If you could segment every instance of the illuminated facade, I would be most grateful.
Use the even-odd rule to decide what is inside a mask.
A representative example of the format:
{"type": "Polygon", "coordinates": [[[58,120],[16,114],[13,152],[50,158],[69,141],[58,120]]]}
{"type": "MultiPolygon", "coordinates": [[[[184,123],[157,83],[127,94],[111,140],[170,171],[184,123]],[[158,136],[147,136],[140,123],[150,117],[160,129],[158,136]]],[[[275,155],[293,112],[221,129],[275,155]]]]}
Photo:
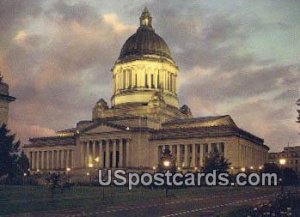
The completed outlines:
{"type": "Polygon", "coordinates": [[[106,168],[151,169],[156,166],[164,149],[169,149],[175,158],[178,167],[184,169],[193,169],[202,167],[205,158],[211,150],[215,148],[231,162],[234,170],[249,167],[258,168],[266,162],[268,147],[264,145],[264,140],[239,128],[228,115],[209,117],[194,118],[187,104],[179,107],[176,88],[179,69],[173,59],[166,43],[154,30],[152,26],[152,18],[146,7],[140,18],[140,26],[135,33],[126,41],[121,50],[120,55],[112,68],[113,88],[113,94],[110,107],[104,99],[99,100],[93,108],[91,120],[79,121],[74,128],[59,131],[55,137],[34,138],[30,139],[30,143],[23,148],[30,160],[31,169],[37,171],[61,171],[70,168],[78,174],[83,173],[92,168],[106,168]]]}

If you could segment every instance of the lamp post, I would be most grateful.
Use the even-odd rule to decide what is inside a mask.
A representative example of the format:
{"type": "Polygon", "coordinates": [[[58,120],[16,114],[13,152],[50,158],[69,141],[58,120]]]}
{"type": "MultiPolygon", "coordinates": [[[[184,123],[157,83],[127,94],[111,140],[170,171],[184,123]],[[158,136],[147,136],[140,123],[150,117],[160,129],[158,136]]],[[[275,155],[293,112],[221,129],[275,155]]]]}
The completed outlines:
{"type": "Polygon", "coordinates": [[[69,173],[71,170],[71,168],[67,167],[66,169],[67,179],[68,184],[69,182],[69,173]]]}
{"type": "Polygon", "coordinates": [[[286,159],[284,158],[280,158],[282,159],[279,159],[280,168],[280,172],[281,178],[280,176],[281,186],[281,194],[285,193],[284,192],[284,185],[283,180],[284,182],[283,178],[283,174],[284,176],[283,171],[284,166],[286,163],[286,159]]]}
{"type": "MultiPolygon", "coordinates": [[[[163,161],[163,166],[166,171],[170,169],[171,163],[171,161],[167,159],[163,161]]],[[[165,188],[165,196],[168,197],[168,187],[167,183],[165,183],[166,187],[165,188]]]]}
{"type": "Polygon", "coordinates": [[[89,169],[89,173],[88,171],[87,176],[89,176],[90,186],[92,183],[92,168],[95,166],[91,163],[88,164],[89,169]]]}

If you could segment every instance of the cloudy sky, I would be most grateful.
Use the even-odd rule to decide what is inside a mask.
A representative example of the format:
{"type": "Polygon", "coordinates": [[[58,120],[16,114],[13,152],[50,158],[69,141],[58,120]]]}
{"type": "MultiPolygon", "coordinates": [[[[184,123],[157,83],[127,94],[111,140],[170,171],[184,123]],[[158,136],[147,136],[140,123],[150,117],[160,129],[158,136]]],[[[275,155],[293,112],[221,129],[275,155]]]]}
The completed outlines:
{"type": "Polygon", "coordinates": [[[188,104],[195,116],[230,114],[239,126],[265,139],[265,143],[274,151],[279,151],[284,145],[299,145],[299,128],[295,122],[297,116],[295,102],[300,96],[300,1],[295,0],[235,1],[228,0],[208,1],[137,1],[130,0],[126,1],[111,0],[107,1],[74,1],[0,0],[0,68],[6,82],[10,84],[10,93],[18,99],[10,105],[10,127],[24,143],[29,137],[53,135],[56,130],[72,127],[80,120],[91,119],[92,109],[96,101],[102,97],[109,101],[112,94],[112,76],[110,70],[118,56],[122,45],[128,37],[136,31],[142,9],[146,4],[152,14],[154,28],[167,42],[175,60],[180,69],[178,93],[182,104],[188,104]]]}

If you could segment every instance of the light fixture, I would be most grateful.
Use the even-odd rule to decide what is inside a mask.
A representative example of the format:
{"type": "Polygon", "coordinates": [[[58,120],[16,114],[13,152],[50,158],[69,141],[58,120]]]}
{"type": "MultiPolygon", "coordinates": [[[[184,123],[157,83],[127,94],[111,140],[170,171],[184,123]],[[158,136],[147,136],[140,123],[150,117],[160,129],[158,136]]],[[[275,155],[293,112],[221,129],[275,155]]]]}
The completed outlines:
{"type": "Polygon", "coordinates": [[[27,173],[22,174],[25,176],[27,176],[27,173]]]}
{"type": "Polygon", "coordinates": [[[67,167],[69,168],[66,168],[66,171],[69,172],[71,171],[71,168],[67,167]]]}
{"type": "Polygon", "coordinates": [[[262,170],[263,168],[263,166],[259,166],[259,170],[262,170]]]}
{"type": "Polygon", "coordinates": [[[251,166],[250,169],[253,170],[254,168],[255,167],[251,166]]]}
{"type": "Polygon", "coordinates": [[[281,165],[285,165],[286,163],[286,159],[284,158],[283,158],[279,159],[280,166],[281,165]]]}
{"type": "Polygon", "coordinates": [[[153,166],[153,170],[156,170],[156,168],[157,167],[153,166]]]}
{"type": "Polygon", "coordinates": [[[165,168],[170,167],[171,163],[169,160],[167,160],[163,161],[164,168],[165,167],[167,167],[165,168]]]}
{"type": "Polygon", "coordinates": [[[99,162],[99,157],[96,157],[95,160],[95,162],[99,162]]]}
{"type": "Polygon", "coordinates": [[[88,176],[90,176],[90,173],[88,172],[85,174],[88,176]]]}
{"type": "Polygon", "coordinates": [[[243,172],[247,171],[246,170],[245,167],[242,167],[241,170],[243,172]]]}
{"type": "Polygon", "coordinates": [[[92,162],[91,164],[90,162],[88,165],[89,168],[92,168],[93,166],[92,162]]]}

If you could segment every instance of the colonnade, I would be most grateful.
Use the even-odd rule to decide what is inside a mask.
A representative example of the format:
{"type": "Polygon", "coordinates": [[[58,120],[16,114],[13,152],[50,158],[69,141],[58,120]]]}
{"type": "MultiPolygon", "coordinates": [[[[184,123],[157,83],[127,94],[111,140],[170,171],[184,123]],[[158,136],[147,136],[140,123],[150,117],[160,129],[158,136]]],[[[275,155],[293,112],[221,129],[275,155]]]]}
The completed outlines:
{"type": "Polygon", "coordinates": [[[126,89],[137,88],[163,89],[171,92],[176,93],[176,74],[173,73],[166,70],[151,69],[138,72],[137,71],[137,70],[133,68],[131,69],[123,69],[116,73],[114,77],[114,88],[115,92],[126,89]]]}
{"type": "Polygon", "coordinates": [[[51,150],[31,151],[29,152],[29,156],[27,155],[29,157],[30,169],[33,170],[64,170],[67,168],[72,168],[73,166],[74,154],[74,150],[70,149],[62,149],[58,150],[51,150]]]}
{"type": "Polygon", "coordinates": [[[81,158],[80,161],[80,167],[85,168],[91,167],[104,168],[120,168],[124,167],[129,166],[129,139],[109,139],[107,140],[99,140],[85,141],[81,142],[80,147],[81,158]]]}
{"type": "Polygon", "coordinates": [[[156,154],[155,158],[156,160],[155,164],[159,161],[164,151],[164,149],[168,149],[172,152],[171,153],[176,160],[177,167],[192,168],[204,166],[203,165],[205,159],[211,151],[212,150],[216,148],[221,155],[224,155],[225,151],[225,147],[224,143],[220,142],[222,143],[218,143],[192,144],[174,144],[162,145],[158,145],[154,148],[156,148],[155,152],[156,154]]]}
{"type": "Polygon", "coordinates": [[[254,145],[240,144],[239,151],[240,154],[239,163],[242,167],[252,166],[254,167],[258,167],[264,164],[267,160],[267,155],[265,151],[262,148],[253,146],[254,145]]]}

